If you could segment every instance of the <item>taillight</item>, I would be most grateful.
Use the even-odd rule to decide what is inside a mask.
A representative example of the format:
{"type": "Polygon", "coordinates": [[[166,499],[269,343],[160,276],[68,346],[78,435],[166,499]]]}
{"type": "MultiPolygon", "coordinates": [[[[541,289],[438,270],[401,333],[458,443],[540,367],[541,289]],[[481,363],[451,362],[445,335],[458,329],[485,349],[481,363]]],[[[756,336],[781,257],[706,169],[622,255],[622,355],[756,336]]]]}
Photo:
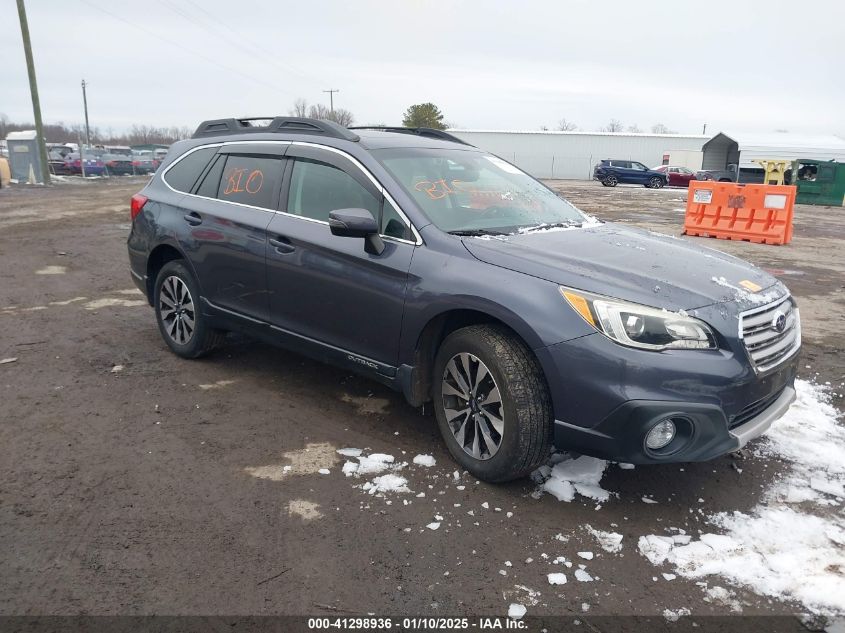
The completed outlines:
{"type": "Polygon", "coordinates": [[[135,221],[134,220],[141,212],[148,199],[147,197],[141,194],[134,194],[131,199],[131,220],[135,221]]]}

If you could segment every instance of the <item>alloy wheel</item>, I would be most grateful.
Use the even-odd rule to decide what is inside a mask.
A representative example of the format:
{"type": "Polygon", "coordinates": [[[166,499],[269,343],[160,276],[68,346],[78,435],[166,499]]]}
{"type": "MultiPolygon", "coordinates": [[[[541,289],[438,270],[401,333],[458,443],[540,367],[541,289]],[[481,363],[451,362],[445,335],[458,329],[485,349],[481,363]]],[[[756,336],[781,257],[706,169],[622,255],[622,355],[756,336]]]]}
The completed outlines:
{"type": "Polygon", "coordinates": [[[479,460],[488,460],[497,453],[501,445],[504,428],[504,410],[500,390],[487,366],[475,355],[468,353],[458,353],[451,358],[446,365],[443,373],[441,393],[447,424],[458,443],[468,455],[479,460]]]}
{"type": "Polygon", "coordinates": [[[159,307],[161,319],[165,330],[172,341],[180,345],[186,345],[192,338],[195,328],[195,310],[192,298],[188,287],[180,277],[173,275],[166,278],[162,284],[159,293],[159,307]]]}

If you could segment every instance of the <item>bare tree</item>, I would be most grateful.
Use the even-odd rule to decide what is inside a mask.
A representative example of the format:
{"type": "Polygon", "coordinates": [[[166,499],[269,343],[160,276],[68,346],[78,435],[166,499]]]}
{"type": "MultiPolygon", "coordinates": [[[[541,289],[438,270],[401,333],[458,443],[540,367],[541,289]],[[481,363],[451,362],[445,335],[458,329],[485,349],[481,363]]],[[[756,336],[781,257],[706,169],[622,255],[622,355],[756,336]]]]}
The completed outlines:
{"type": "Polygon", "coordinates": [[[314,104],[309,107],[307,116],[310,118],[325,120],[329,120],[347,127],[354,122],[354,116],[350,111],[342,108],[335,108],[333,112],[323,104],[314,104]]]}
{"type": "Polygon", "coordinates": [[[633,124],[629,126],[628,125],[627,131],[633,133],[641,133],[642,131],[638,126],[637,124],[633,124]]]}
{"type": "Polygon", "coordinates": [[[654,124],[651,128],[651,132],[655,134],[676,134],[677,132],[673,130],[670,130],[667,126],[659,122],[654,124]]]}
{"type": "Polygon", "coordinates": [[[623,131],[623,124],[619,121],[615,119],[611,119],[611,120],[607,125],[603,127],[600,131],[605,132],[619,132],[623,131]]]}
{"type": "Polygon", "coordinates": [[[561,118],[558,123],[557,130],[562,131],[573,131],[577,129],[577,125],[573,122],[569,121],[565,118],[561,118]]]}
{"type": "Polygon", "coordinates": [[[296,99],[292,108],[288,113],[292,116],[304,118],[308,116],[308,103],[306,99],[302,98],[296,99]]]}

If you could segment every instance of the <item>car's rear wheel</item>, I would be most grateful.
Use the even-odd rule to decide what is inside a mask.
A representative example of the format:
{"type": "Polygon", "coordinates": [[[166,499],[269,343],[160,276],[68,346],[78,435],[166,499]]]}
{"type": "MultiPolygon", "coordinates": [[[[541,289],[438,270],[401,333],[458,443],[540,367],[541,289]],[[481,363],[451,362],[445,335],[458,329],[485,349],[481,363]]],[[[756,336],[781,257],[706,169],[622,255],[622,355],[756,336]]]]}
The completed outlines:
{"type": "Polygon", "coordinates": [[[618,183],[618,178],[614,175],[609,175],[602,181],[602,185],[610,187],[615,187],[618,183]]]}
{"type": "Polygon", "coordinates": [[[457,462],[477,478],[490,482],[502,482],[522,477],[547,460],[551,443],[552,411],[544,376],[538,362],[526,345],[510,331],[501,326],[477,325],[460,329],[448,336],[440,347],[435,360],[433,383],[434,406],[439,428],[450,452],[457,462]]]}
{"type": "Polygon", "coordinates": [[[662,178],[656,177],[652,177],[649,182],[649,187],[656,189],[662,188],[664,186],[664,182],[662,178]]]}
{"type": "Polygon", "coordinates": [[[194,277],[183,261],[175,260],[165,264],[157,276],[154,289],[154,307],[161,336],[173,352],[184,358],[198,358],[208,353],[220,344],[225,336],[225,332],[210,327],[199,306],[199,289],[194,277]]]}

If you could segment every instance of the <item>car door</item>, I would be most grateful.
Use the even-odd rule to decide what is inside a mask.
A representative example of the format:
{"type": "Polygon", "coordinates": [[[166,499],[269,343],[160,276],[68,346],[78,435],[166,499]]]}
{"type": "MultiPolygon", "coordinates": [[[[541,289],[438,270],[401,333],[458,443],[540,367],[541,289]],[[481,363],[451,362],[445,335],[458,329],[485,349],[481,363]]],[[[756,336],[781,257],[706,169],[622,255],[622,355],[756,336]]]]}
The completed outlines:
{"type": "Polygon", "coordinates": [[[307,144],[293,144],[288,153],[290,163],[285,180],[285,191],[279,209],[268,228],[267,275],[271,323],[276,328],[316,342],[341,361],[348,360],[388,374],[396,364],[408,273],[415,245],[409,224],[357,163],[340,152],[307,144]],[[381,254],[366,253],[364,239],[336,236],[331,233],[328,224],[329,211],[344,208],[366,208],[379,220],[385,248],[381,254]]]}
{"type": "Polygon", "coordinates": [[[215,307],[259,320],[267,320],[269,313],[266,289],[265,262],[268,226],[278,203],[284,169],[283,157],[287,144],[224,144],[200,177],[191,195],[184,196],[182,204],[190,245],[187,249],[200,281],[203,294],[215,307]]]}
{"type": "Polygon", "coordinates": [[[632,161],[630,163],[631,168],[630,170],[631,178],[630,182],[637,184],[646,184],[650,178],[647,167],[641,163],[632,161]]]}

